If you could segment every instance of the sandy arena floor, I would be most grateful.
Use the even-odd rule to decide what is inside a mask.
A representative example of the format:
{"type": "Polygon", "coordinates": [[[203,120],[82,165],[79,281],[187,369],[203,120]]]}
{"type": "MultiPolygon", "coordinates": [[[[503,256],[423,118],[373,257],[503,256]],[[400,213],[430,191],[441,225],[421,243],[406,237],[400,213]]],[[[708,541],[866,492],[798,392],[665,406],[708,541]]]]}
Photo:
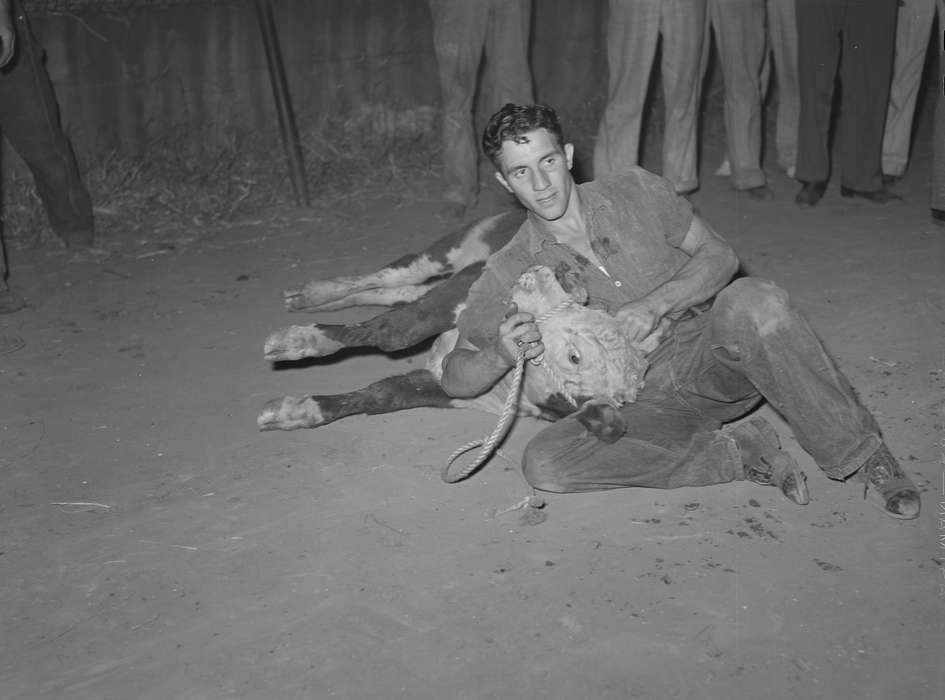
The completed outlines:
{"type": "MultiPolygon", "coordinates": [[[[792,204],[797,183],[772,173],[775,202],[753,204],[710,173],[721,154],[708,151],[703,189],[692,198],[709,221],[736,246],[748,272],[777,280],[807,314],[879,421],[893,450],[925,491],[921,519],[899,523],[864,502],[858,486],[829,481],[797,447],[788,428],[764,408],[808,473],[813,502],[792,507],[776,490],[746,483],[666,492],[640,490],[550,497],[544,522],[533,524],[512,507],[528,493],[514,465],[538,423],[522,420],[497,459],[466,483],[445,486],[437,475],[444,458],[458,445],[489,432],[495,418],[469,411],[425,410],[347,419],[315,431],[259,433],[254,419],[265,400],[283,394],[340,392],[419,365],[420,356],[360,353],[276,371],[261,358],[266,333],[302,319],[282,311],[281,288],[316,278],[367,271],[443,234],[430,204],[370,201],[329,222],[295,210],[219,233],[165,241],[108,241],[111,256],[92,262],[51,250],[13,251],[14,285],[30,300],[30,309],[0,319],[0,333],[22,335],[27,348],[0,358],[0,693],[3,699],[198,700],[217,698],[407,700],[640,698],[885,700],[945,698],[945,555],[941,514],[945,509],[945,231],[927,217],[928,138],[924,139],[901,187],[906,203],[886,206],[841,199],[834,183],[819,208],[803,211],[792,204]]],[[[317,315],[348,320],[372,311],[317,315]]]]}

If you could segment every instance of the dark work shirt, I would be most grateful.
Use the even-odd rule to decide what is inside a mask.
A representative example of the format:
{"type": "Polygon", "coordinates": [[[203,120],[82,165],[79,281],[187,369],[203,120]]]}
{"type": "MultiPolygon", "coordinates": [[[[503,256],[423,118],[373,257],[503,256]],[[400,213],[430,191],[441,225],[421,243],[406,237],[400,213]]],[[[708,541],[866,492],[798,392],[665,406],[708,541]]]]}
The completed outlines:
{"type": "Polygon", "coordinates": [[[691,225],[693,214],[689,201],[678,195],[668,181],[641,168],[634,168],[624,173],[577,186],[591,248],[600,260],[606,274],[593,262],[567,245],[558,243],[543,220],[531,213],[510,242],[490,257],[481,276],[470,288],[465,307],[457,322],[461,338],[481,349],[495,342],[498,326],[508,313],[511,290],[519,275],[533,265],[545,265],[552,269],[567,291],[575,285],[584,287],[588,294],[588,306],[613,314],[626,303],[643,297],[673,277],[690,258],[680,247],[691,225]]]}

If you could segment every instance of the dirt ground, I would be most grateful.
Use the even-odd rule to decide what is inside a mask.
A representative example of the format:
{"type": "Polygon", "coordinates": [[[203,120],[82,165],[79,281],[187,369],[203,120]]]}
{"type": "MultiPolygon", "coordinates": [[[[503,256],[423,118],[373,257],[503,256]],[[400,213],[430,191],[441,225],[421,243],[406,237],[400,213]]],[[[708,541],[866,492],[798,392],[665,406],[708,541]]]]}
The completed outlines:
{"type": "MultiPolygon", "coordinates": [[[[747,272],[777,280],[810,318],[878,420],[891,447],[924,490],[923,514],[916,522],[896,522],[865,502],[860,487],[828,480],[798,447],[786,425],[764,408],[807,471],[813,500],[806,508],[789,504],[776,490],[747,483],[666,492],[642,490],[550,497],[540,519],[512,508],[529,494],[514,466],[538,422],[520,421],[498,458],[458,486],[441,483],[438,469],[456,446],[489,433],[495,417],[472,412],[425,409],[345,420],[314,431],[259,433],[254,418],[265,401],[277,395],[344,391],[420,364],[420,355],[362,352],[277,370],[262,359],[262,342],[269,331],[304,319],[282,311],[281,288],[312,279],[369,270],[445,233],[429,202],[367,201],[333,216],[289,210],[225,230],[160,240],[106,240],[109,256],[93,260],[51,249],[12,251],[13,282],[31,308],[0,319],[0,333],[22,335],[27,347],[0,360],[0,697],[141,700],[244,698],[458,699],[477,698],[923,699],[945,697],[945,553],[941,515],[945,510],[945,230],[931,225],[926,205],[930,139],[924,130],[902,191],[907,202],[884,207],[840,198],[836,183],[814,211],[794,207],[795,182],[771,172],[775,202],[751,203],[711,174],[722,153],[706,148],[703,187],[692,199],[708,220],[736,246],[747,272]]],[[[317,315],[319,320],[364,318],[376,309],[317,315]]]]}

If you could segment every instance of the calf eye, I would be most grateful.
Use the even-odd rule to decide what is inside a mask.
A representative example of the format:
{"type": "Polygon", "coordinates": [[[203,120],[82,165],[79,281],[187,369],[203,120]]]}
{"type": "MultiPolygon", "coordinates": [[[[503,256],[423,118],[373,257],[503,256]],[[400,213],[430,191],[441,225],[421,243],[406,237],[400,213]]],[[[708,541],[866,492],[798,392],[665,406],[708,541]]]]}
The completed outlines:
{"type": "Polygon", "coordinates": [[[568,359],[572,364],[577,365],[580,363],[580,356],[576,352],[572,351],[569,355],[568,359]]]}

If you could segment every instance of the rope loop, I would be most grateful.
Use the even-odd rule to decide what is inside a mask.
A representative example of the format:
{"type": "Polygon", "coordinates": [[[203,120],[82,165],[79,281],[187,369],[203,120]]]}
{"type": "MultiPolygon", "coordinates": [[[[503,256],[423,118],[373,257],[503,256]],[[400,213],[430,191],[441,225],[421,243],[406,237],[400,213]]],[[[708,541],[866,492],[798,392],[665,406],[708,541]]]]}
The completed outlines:
{"type": "MultiPolygon", "coordinates": [[[[483,439],[474,440],[459,447],[450,455],[441,470],[441,479],[447,483],[456,483],[469,477],[490,459],[497,444],[505,437],[516,415],[525,367],[525,347],[521,347],[517,355],[511,386],[498,421],[490,435],[483,439]],[[451,467],[457,458],[479,446],[482,448],[469,465],[456,474],[450,474],[451,467]]],[[[548,371],[558,388],[572,405],[576,405],[575,400],[565,388],[559,374],[541,357],[530,360],[532,364],[543,367],[548,371]]],[[[536,323],[542,323],[577,302],[570,296],[536,319],[536,323]]]]}

